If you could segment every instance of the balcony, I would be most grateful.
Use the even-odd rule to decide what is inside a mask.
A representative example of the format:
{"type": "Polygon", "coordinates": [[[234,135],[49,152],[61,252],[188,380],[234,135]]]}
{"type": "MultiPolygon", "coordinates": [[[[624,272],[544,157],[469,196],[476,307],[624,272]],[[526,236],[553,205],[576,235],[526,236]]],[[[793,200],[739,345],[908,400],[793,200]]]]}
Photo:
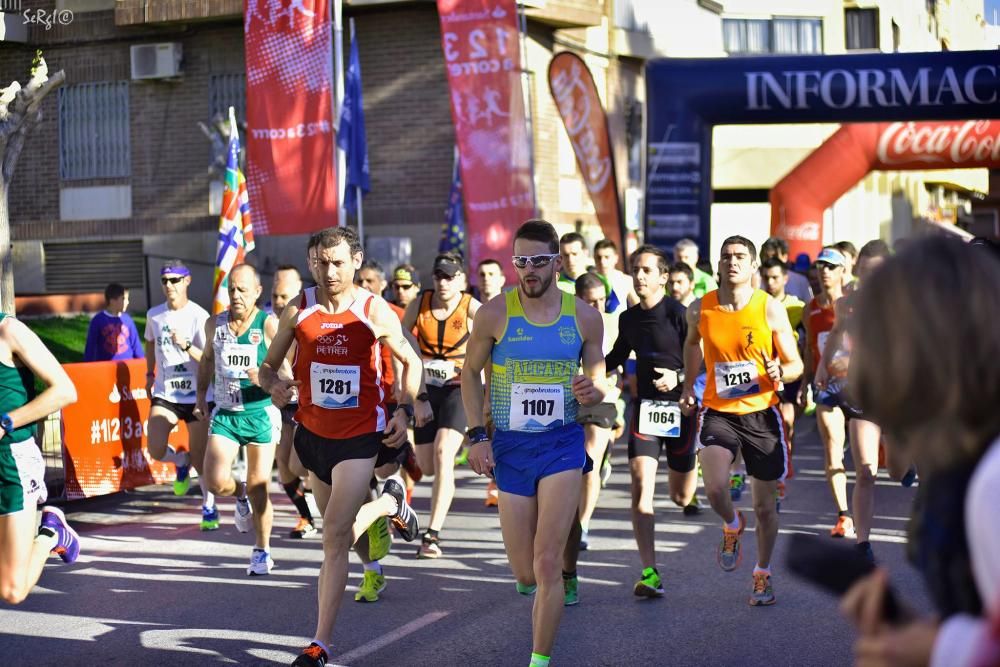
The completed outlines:
{"type": "Polygon", "coordinates": [[[148,24],[197,21],[225,18],[237,18],[243,16],[243,0],[115,0],[115,24],[119,26],[131,26],[148,24]]]}
{"type": "Polygon", "coordinates": [[[556,28],[583,28],[600,26],[605,12],[605,3],[610,0],[519,0],[528,18],[556,28]]]}

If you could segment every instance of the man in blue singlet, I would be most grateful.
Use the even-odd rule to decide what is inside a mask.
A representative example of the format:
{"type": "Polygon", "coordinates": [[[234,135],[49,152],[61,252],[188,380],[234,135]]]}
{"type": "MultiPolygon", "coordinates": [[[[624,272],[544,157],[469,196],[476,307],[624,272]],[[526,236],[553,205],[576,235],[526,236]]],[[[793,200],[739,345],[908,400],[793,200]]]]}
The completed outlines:
{"type": "Polygon", "coordinates": [[[586,459],[583,430],[576,422],[578,407],[599,404],[604,396],[603,324],[600,313],[571,294],[561,292],[555,280],[561,267],[558,234],[549,222],[531,219],[515,233],[513,262],[517,270],[519,285],[481,307],[475,318],[462,373],[462,397],[468,421],[470,444],[469,464],[477,474],[494,475],[498,486],[501,527],[507,554],[521,595],[536,595],[532,617],[533,632],[532,667],[547,667],[563,609],[564,591],[561,574],[562,553],[576,516],[577,502],[565,502],[580,497],[582,472],[586,459]],[[484,393],[481,373],[488,362],[491,370],[490,411],[496,429],[492,441],[486,431],[483,416],[484,393]]]}

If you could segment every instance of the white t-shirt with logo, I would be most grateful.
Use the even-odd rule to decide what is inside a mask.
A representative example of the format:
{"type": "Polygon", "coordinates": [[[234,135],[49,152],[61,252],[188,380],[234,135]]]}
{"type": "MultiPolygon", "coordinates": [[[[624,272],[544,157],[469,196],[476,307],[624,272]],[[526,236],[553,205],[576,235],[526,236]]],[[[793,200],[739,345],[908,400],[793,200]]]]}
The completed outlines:
{"type": "MultiPolygon", "coordinates": [[[[204,332],[205,324],[209,317],[209,313],[193,301],[189,301],[179,310],[170,310],[166,303],[158,305],[148,311],[144,339],[154,343],[157,369],[152,396],[175,403],[192,404],[196,401],[198,363],[186,352],[173,343],[173,332],[178,331],[182,340],[190,340],[194,346],[204,350],[206,342],[204,332]]],[[[209,385],[206,400],[213,401],[213,386],[209,385]]]]}

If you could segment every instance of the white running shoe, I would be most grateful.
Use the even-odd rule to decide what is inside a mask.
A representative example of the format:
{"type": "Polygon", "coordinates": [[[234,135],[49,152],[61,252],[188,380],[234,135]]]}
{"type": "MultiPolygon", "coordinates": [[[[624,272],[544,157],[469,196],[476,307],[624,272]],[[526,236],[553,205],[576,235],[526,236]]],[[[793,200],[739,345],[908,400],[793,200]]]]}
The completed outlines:
{"type": "Polygon", "coordinates": [[[234,523],[239,532],[246,533],[250,531],[253,527],[252,517],[253,512],[250,504],[248,498],[236,498],[234,517],[234,523]]]}
{"type": "Polygon", "coordinates": [[[269,553],[262,549],[254,548],[251,557],[250,563],[247,569],[247,574],[250,576],[268,575],[274,566],[274,563],[269,553]]]}

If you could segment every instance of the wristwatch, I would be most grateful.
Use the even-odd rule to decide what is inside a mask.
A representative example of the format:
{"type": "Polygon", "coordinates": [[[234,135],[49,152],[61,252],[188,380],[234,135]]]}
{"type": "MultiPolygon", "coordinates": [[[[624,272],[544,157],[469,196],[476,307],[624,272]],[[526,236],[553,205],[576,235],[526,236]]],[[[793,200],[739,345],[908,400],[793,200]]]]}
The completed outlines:
{"type": "Polygon", "coordinates": [[[477,426],[471,428],[466,431],[466,436],[471,444],[476,444],[488,441],[490,438],[484,426],[477,426]]]}
{"type": "Polygon", "coordinates": [[[193,341],[189,340],[186,345],[186,346],[182,348],[182,351],[187,352],[192,347],[193,343],[193,341]]]}
{"type": "Polygon", "coordinates": [[[425,401],[425,402],[429,401],[429,395],[427,391],[421,393],[416,396],[416,400],[421,401],[425,401]]]}
{"type": "Polygon", "coordinates": [[[401,403],[397,405],[397,409],[402,409],[406,414],[408,419],[413,419],[414,415],[413,405],[401,403]]]}
{"type": "Polygon", "coordinates": [[[9,434],[13,432],[14,428],[13,421],[9,414],[4,413],[0,419],[0,427],[5,433],[9,434]]]}
{"type": "Polygon", "coordinates": [[[685,374],[683,370],[679,370],[676,374],[678,384],[683,384],[685,381],[685,374]]]}

